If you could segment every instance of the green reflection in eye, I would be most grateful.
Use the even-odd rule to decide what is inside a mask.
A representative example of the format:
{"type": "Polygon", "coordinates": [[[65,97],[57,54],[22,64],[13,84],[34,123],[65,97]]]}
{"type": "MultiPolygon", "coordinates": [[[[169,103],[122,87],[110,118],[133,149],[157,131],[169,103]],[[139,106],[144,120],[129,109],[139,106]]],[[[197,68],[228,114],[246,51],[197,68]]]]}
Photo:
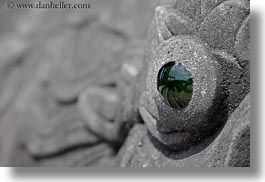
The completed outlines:
{"type": "Polygon", "coordinates": [[[193,80],[191,72],[188,70],[186,68],[183,64],[174,62],[170,62],[162,66],[162,67],[159,71],[157,77],[157,88],[158,90],[164,98],[167,103],[172,107],[179,110],[185,108],[188,104],[191,99],[193,90],[193,80]]]}

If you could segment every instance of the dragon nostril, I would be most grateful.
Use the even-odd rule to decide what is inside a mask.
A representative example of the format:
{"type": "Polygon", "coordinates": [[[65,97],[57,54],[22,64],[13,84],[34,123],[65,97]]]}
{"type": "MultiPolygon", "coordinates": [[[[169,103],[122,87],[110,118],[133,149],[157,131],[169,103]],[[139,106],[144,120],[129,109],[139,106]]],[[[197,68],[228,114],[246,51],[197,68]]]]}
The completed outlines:
{"type": "Polygon", "coordinates": [[[167,103],[168,104],[172,107],[179,110],[185,108],[189,103],[191,99],[193,91],[193,80],[191,72],[186,68],[183,64],[174,62],[170,62],[162,66],[158,73],[157,78],[157,88],[160,93],[164,98],[167,103]]]}

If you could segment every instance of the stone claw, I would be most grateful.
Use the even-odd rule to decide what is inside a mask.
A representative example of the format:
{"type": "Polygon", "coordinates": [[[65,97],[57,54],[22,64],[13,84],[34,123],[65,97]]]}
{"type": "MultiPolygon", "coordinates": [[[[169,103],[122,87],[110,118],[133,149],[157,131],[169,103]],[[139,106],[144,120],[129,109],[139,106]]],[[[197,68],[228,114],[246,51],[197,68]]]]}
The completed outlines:
{"type": "Polygon", "coordinates": [[[119,129],[120,129],[118,124],[114,122],[115,119],[121,106],[119,96],[116,90],[116,88],[112,88],[107,86],[97,86],[93,87],[90,87],[81,94],[80,95],[78,100],[78,104],[80,111],[84,118],[86,123],[87,128],[97,135],[105,140],[110,141],[114,141],[119,140],[119,129]]]}

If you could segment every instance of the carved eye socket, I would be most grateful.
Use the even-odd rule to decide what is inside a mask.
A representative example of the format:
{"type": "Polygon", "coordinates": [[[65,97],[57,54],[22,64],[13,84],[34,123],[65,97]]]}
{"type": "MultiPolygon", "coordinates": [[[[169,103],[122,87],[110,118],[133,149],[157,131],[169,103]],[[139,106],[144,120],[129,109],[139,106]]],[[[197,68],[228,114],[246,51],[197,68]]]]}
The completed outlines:
{"type": "Polygon", "coordinates": [[[168,104],[172,107],[179,110],[185,108],[189,103],[191,99],[193,91],[193,80],[191,72],[186,68],[183,64],[174,62],[169,62],[162,66],[158,73],[157,78],[157,88],[158,90],[165,100],[167,104],[168,104]]]}

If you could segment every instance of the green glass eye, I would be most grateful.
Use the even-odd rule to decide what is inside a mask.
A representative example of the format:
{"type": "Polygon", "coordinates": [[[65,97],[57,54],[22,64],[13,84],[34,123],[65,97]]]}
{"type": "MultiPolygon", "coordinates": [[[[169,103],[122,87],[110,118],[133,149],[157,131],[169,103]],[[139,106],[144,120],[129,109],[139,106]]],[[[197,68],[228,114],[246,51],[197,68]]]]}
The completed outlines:
{"type": "Polygon", "coordinates": [[[188,104],[191,99],[193,90],[193,80],[191,72],[188,70],[186,68],[183,64],[174,62],[170,62],[166,64],[159,70],[157,78],[157,88],[160,93],[164,98],[167,103],[172,107],[179,110],[185,108],[188,104]]]}

